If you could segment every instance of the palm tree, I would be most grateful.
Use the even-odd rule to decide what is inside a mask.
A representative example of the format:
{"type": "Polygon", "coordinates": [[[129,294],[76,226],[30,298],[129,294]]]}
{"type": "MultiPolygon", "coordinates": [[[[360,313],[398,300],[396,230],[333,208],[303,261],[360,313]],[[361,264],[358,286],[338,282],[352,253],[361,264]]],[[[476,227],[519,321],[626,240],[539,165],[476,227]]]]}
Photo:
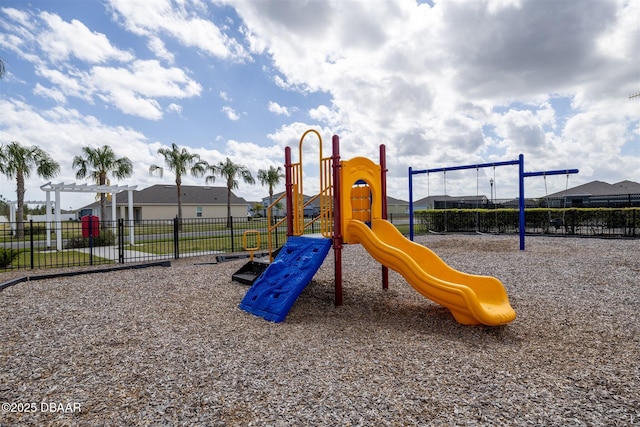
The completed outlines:
{"type": "MultiPolygon", "coordinates": [[[[82,147],[83,156],[75,156],[72,164],[73,168],[78,168],[75,178],[82,179],[89,176],[99,185],[108,185],[108,175],[111,174],[117,179],[123,179],[131,176],[133,171],[132,161],[126,157],[116,158],[114,151],[109,146],[105,145],[98,148],[82,147]]],[[[100,217],[102,228],[106,227],[105,221],[106,217],[106,193],[99,193],[100,199],[100,217]]]]}
{"type": "MultiPolygon", "coordinates": [[[[190,153],[184,148],[180,149],[175,143],[169,148],[162,148],[158,149],[157,153],[163,156],[166,165],[175,175],[175,181],[177,189],[178,215],[179,226],[181,229],[182,217],[182,211],[181,190],[182,176],[188,173],[195,177],[203,176],[207,169],[208,165],[205,161],[201,160],[200,156],[194,153],[190,153]]],[[[161,177],[163,173],[163,169],[161,166],[151,165],[148,172],[152,173],[158,169],[161,177]]]]}
{"type": "Polygon", "coordinates": [[[263,204],[259,202],[255,202],[252,207],[251,210],[254,215],[262,216],[260,215],[263,215],[259,212],[263,212],[265,208],[263,204]]]}
{"type": "Polygon", "coordinates": [[[24,210],[25,179],[30,177],[33,168],[35,168],[37,175],[45,179],[54,177],[60,170],[59,164],[40,148],[36,146],[26,147],[13,140],[10,144],[0,146],[0,172],[5,175],[10,179],[15,178],[17,186],[16,191],[17,195],[16,228],[16,237],[20,238],[24,237],[24,210]]]}
{"type": "Polygon", "coordinates": [[[205,179],[205,183],[214,182],[217,175],[226,180],[227,192],[227,228],[231,228],[231,193],[233,189],[237,189],[239,184],[236,178],[241,177],[244,182],[250,184],[254,184],[255,180],[249,170],[244,166],[233,163],[228,157],[225,162],[220,162],[216,165],[209,166],[208,169],[214,175],[207,176],[205,179]]]}
{"type": "Polygon", "coordinates": [[[269,191],[269,207],[273,202],[273,197],[274,187],[276,187],[285,176],[280,166],[277,167],[271,166],[268,170],[260,169],[257,176],[262,186],[268,185],[269,191]]]}

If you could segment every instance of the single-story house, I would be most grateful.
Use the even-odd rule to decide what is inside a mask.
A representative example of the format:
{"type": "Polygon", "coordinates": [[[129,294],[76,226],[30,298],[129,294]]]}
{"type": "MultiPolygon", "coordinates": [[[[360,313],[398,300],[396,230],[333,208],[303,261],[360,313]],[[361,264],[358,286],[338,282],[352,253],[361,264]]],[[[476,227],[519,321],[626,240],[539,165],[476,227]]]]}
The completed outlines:
{"type": "MultiPolygon", "coordinates": [[[[286,201],[287,199],[285,195],[278,203],[274,208],[271,213],[273,215],[277,217],[281,217],[286,216],[286,201]]],[[[311,203],[304,208],[304,216],[317,216],[319,213],[319,199],[316,199],[311,203]]],[[[262,204],[263,208],[262,212],[259,214],[266,216],[266,211],[269,205],[269,195],[261,199],[260,203],[262,204]]],[[[273,195],[272,200],[275,201],[284,194],[284,192],[280,192],[273,195]]],[[[303,203],[307,203],[312,197],[312,196],[303,195],[303,203]]]]}
{"type": "MultiPolygon", "coordinates": [[[[392,215],[399,214],[408,214],[408,203],[409,202],[387,196],[387,212],[392,215]]],[[[320,209],[320,198],[317,198],[304,208],[304,216],[315,216],[319,215],[320,209]]],[[[286,215],[286,196],[279,203],[281,209],[276,207],[271,214],[281,217],[286,215]]],[[[260,212],[261,215],[266,215],[266,210],[269,205],[269,197],[267,196],[262,199],[260,203],[264,207],[263,212],[260,212]]],[[[277,200],[285,192],[281,192],[273,195],[273,201],[277,200]]],[[[307,203],[312,197],[312,196],[303,195],[304,203],[307,203]]]]}
{"type": "Polygon", "coordinates": [[[406,201],[387,196],[387,211],[388,215],[404,215],[408,214],[409,210],[409,205],[408,201],[406,201]]]}
{"type": "Polygon", "coordinates": [[[487,207],[489,200],[485,195],[453,196],[442,195],[433,195],[435,196],[430,196],[414,201],[413,206],[414,211],[422,210],[437,209],[472,208],[478,208],[487,207]]]}
{"type": "Polygon", "coordinates": [[[640,183],[628,180],[621,181],[613,184],[611,184],[597,180],[542,197],[548,201],[549,206],[554,207],[604,207],[627,206],[640,206],[640,183]]]}
{"type": "MultiPolygon", "coordinates": [[[[163,219],[172,219],[177,216],[178,208],[178,201],[176,185],[164,185],[158,184],[139,191],[133,191],[133,217],[135,221],[163,219]]],[[[225,218],[227,214],[227,187],[197,186],[181,185],[182,218],[192,218],[225,218]]],[[[231,216],[236,217],[247,218],[247,200],[237,196],[231,192],[231,216]]],[[[128,196],[127,192],[116,193],[116,212],[117,218],[129,219],[128,206],[128,196]]],[[[79,209],[79,216],[92,215],[100,216],[100,203],[98,201],[79,209]]],[[[111,220],[111,202],[107,201],[107,220],[111,220]]]]}

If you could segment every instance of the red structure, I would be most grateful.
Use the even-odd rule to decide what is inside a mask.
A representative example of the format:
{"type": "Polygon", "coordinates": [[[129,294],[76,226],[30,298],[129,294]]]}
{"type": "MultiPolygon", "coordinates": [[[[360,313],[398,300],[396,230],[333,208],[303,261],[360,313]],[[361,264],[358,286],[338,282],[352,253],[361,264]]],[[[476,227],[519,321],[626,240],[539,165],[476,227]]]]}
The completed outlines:
{"type": "Polygon", "coordinates": [[[92,215],[86,215],[81,218],[82,232],[82,238],[95,237],[99,237],[99,217],[92,215]]]}

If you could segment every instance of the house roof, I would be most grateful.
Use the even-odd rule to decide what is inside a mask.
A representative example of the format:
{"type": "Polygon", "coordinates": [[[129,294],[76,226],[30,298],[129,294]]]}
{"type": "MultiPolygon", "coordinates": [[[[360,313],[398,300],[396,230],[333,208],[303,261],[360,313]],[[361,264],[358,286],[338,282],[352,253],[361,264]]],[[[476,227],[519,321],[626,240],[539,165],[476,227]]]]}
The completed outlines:
{"type": "Polygon", "coordinates": [[[484,195],[480,194],[480,195],[459,196],[437,195],[430,196],[414,201],[414,205],[428,205],[430,201],[437,202],[441,202],[445,201],[450,202],[462,202],[466,201],[470,202],[479,201],[483,201],[488,198],[484,195]]]}
{"type": "Polygon", "coordinates": [[[387,205],[407,206],[408,205],[408,201],[403,201],[405,200],[398,199],[388,196],[387,197],[387,205]]]}
{"type": "Polygon", "coordinates": [[[579,195],[590,196],[608,196],[634,194],[640,194],[640,183],[626,180],[614,184],[610,184],[602,181],[593,181],[555,193],[549,195],[551,198],[575,196],[579,195]]]}
{"type": "MultiPolygon", "coordinates": [[[[183,205],[197,204],[198,205],[227,205],[227,187],[193,186],[182,185],[181,188],[182,195],[181,200],[183,205]]],[[[158,184],[133,193],[133,200],[135,205],[177,205],[177,196],[176,185],[164,185],[158,184]]],[[[128,202],[128,194],[124,192],[116,194],[116,205],[126,205],[128,202]]],[[[231,205],[247,205],[246,200],[237,196],[231,192],[231,205]]],[[[89,208],[99,206],[99,202],[95,202],[83,208],[89,208]]]]}

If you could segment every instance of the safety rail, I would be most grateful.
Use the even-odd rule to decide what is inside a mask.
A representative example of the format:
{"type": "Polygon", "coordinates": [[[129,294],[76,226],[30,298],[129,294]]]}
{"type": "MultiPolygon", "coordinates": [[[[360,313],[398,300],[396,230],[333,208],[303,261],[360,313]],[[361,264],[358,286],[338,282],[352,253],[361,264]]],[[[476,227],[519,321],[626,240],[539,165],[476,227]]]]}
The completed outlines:
{"type": "Polygon", "coordinates": [[[279,221],[273,222],[272,219],[272,210],[281,200],[285,198],[286,194],[284,193],[281,195],[267,207],[268,238],[267,241],[270,262],[274,261],[273,260],[273,239],[272,235],[275,230],[286,221],[286,217],[281,218],[279,221]]]}
{"type": "Polygon", "coordinates": [[[299,161],[290,165],[291,170],[292,208],[292,212],[287,212],[287,215],[291,215],[291,219],[293,226],[293,235],[300,235],[304,234],[306,228],[314,225],[318,221],[320,221],[321,234],[325,237],[332,237],[333,229],[333,206],[332,161],[332,157],[323,158],[323,144],[321,135],[315,130],[311,129],[305,132],[300,139],[299,144],[299,161]],[[302,145],[306,137],[311,133],[315,134],[319,142],[320,189],[318,194],[305,201],[304,198],[303,175],[303,164],[302,145]],[[319,216],[306,223],[304,219],[304,209],[314,203],[317,199],[319,202],[320,211],[319,216]]]}
{"type": "Polygon", "coordinates": [[[319,194],[320,200],[320,216],[321,232],[323,236],[329,238],[333,237],[334,228],[333,205],[333,176],[332,172],[333,166],[333,159],[329,157],[327,158],[321,158],[320,169],[320,190],[319,194]]]}

